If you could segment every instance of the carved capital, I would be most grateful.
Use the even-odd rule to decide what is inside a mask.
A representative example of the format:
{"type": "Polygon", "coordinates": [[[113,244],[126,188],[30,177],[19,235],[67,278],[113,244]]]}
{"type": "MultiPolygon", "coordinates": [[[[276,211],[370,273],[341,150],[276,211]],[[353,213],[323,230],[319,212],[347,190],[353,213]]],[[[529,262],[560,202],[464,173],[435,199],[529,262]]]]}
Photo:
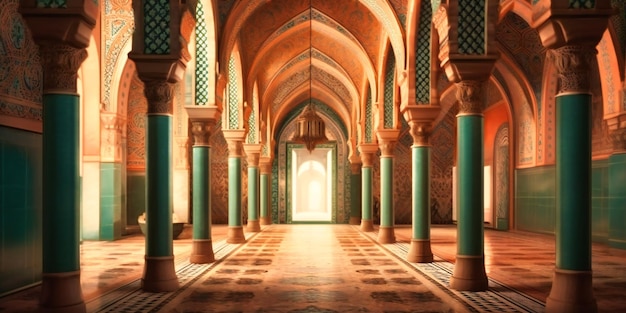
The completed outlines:
{"type": "Polygon", "coordinates": [[[258,153],[247,153],[247,162],[249,167],[258,167],[259,165],[260,154],[258,153]]]}
{"type": "Polygon", "coordinates": [[[174,84],[163,80],[144,80],[145,89],[144,87],[144,93],[148,102],[148,113],[165,114],[173,114],[173,108],[174,84]]]}
{"type": "Polygon", "coordinates": [[[481,104],[484,100],[484,87],[485,83],[482,81],[468,80],[464,80],[456,83],[457,90],[456,91],[457,100],[459,101],[459,114],[481,114],[483,105],[481,104]]]}
{"type": "Polygon", "coordinates": [[[373,165],[373,158],[374,154],[372,153],[363,153],[363,152],[360,154],[362,163],[362,167],[370,167],[370,169],[373,165]]]}
{"type": "Polygon", "coordinates": [[[40,51],[41,55],[40,59],[44,70],[44,93],[55,91],[77,93],[77,73],[82,63],[87,57],[86,49],[76,48],[67,44],[45,42],[40,44],[40,51]]]}
{"type": "Polygon", "coordinates": [[[431,123],[427,122],[420,122],[412,121],[409,122],[410,128],[410,133],[413,139],[413,144],[416,146],[429,146],[429,139],[431,132],[431,123]]]}
{"type": "Polygon", "coordinates": [[[586,93],[590,92],[590,65],[597,52],[595,47],[583,45],[567,45],[556,49],[551,50],[551,57],[557,69],[560,80],[560,88],[559,93],[571,92],[580,93],[586,93]]]}
{"type": "Polygon", "coordinates": [[[266,157],[261,157],[259,163],[260,173],[268,175],[271,174],[272,170],[272,163],[271,159],[266,157]]]}
{"type": "Polygon", "coordinates": [[[394,156],[396,141],[395,141],[387,140],[389,141],[384,141],[379,143],[379,147],[381,151],[381,157],[394,157],[394,156]]]}
{"type": "Polygon", "coordinates": [[[620,128],[612,130],[609,131],[609,136],[615,153],[616,152],[626,152],[626,128],[620,128]]]}
{"type": "Polygon", "coordinates": [[[230,139],[232,140],[227,140],[229,155],[229,157],[242,157],[243,155],[243,142],[240,140],[236,140],[230,139]]]}
{"type": "Polygon", "coordinates": [[[210,120],[205,121],[192,121],[191,129],[194,140],[194,146],[209,146],[210,138],[212,132],[215,124],[215,122],[210,120]]]}

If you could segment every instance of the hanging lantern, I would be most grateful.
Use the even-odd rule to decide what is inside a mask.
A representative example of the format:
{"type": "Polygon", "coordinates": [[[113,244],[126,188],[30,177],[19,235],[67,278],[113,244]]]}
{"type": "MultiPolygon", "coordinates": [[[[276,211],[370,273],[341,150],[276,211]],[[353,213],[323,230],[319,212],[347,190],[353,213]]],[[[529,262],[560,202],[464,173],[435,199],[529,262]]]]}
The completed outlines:
{"type": "Polygon", "coordinates": [[[328,140],[325,134],[325,124],[321,117],[318,116],[315,111],[312,104],[308,104],[305,108],[296,121],[296,128],[294,136],[292,137],[292,141],[304,144],[309,152],[313,150],[317,144],[328,141],[328,140]]]}

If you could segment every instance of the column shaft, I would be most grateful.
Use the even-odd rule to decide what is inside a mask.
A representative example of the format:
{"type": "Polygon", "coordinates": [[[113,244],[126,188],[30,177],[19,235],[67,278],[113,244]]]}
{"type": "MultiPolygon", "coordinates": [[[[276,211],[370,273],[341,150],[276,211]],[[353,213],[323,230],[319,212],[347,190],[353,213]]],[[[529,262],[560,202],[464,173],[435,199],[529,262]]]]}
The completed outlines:
{"type": "Polygon", "coordinates": [[[371,166],[362,166],[362,194],[361,192],[362,201],[361,206],[362,210],[361,231],[368,232],[373,230],[373,220],[372,211],[373,201],[372,184],[373,172],[371,166]]]}
{"type": "Polygon", "coordinates": [[[260,197],[259,195],[260,202],[260,221],[261,225],[268,225],[272,223],[269,217],[269,213],[270,207],[269,209],[270,197],[270,182],[268,173],[260,173],[260,197]]]}
{"type": "Polygon", "coordinates": [[[210,168],[210,147],[202,145],[193,147],[193,172],[192,176],[193,208],[193,233],[192,252],[190,258],[190,263],[210,263],[215,260],[212,247],[211,224],[211,206],[210,202],[211,196],[211,188],[210,179],[211,175],[210,168]]]}
{"type": "Polygon", "coordinates": [[[378,239],[379,243],[391,243],[395,242],[394,225],[394,211],[393,188],[393,157],[383,155],[380,159],[380,182],[381,186],[380,205],[380,225],[378,239]]]}
{"type": "Polygon", "coordinates": [[[457,253],[461,255],[467,255],[478,256],[483,255],[483,221],[484,217],[483,166],[483,117],[479,115],[465,115],[457,117],[458,137],[457,145],[458,149],[457,167],[458,173],[458,220],[457,253]]]}
{"type": "Polygon", "coordinates": [[[582,271],[591,271],[591,126],[591,94],[569,94],[556,96],[556,118],[556,167],[557,183],[556,254],[556,265],[558,269],[582,271]]]}
{"type": "Polygon", "coordinates": [[[351,225],[359,225],[361,219],[362,183],[361,171],[360,169],[356,171],[352,171],[350,178],[351,189],[350,208],[350,221],[349,221],[351,225]]]}
{"type": "Polygon", "coordinates": [[[424,263],[433,261],[433,256],[430,243],[430,146],[414,146],[412,148],[412,238],[411,243],[407,257],[407,261],[424,263]]]}
{"type": "Polygon", "coordinates": [[[193,239],[211,239],[210,222],[210,200],[211,196],[210,181],[210,168],[209,163],[210,147],[206,146],[195,146],[192,148],[193,154],[193,172],[192,176],[193,200],[193,239]]]}
{"type": "Polygon", "coordinates": [[[257,232],[261,230],[260,225],[258,213],[259,207],[259,169],[257,166],[253,166],[249,165],[248,168],[248,222],[247,231],[253,232],[257,232]]]}
{"type": "Polygon", "coordinates": [[[173,256],[172,227],[172,208],[173,204],[172,187],[172,117],[167,115],[148,114],[147,118],[146,171],[147,179],[146,183],[147,191],[147,210],[146,223],[148,235],[146,239],[146,252],[147,256],[156,257],[173,256]]]}
{"type": "Polygon", "coordinates": [[[43,134],[43,195],[43,241],[43,273],[75,272],[80,270],[79,241],[79,226],[78,221],[80,209],[79,204],[79,155],[78,150],[79,142],[78,96],[66,94],[45,94],[43,101],[44,113],[43,134]]]}
{"type": "Polygon", "coordinates": [[[414,239],[430,239],[430,193],[429,195],[430,183],[429,171],[430,163],[430,149],[426,146],[412,146],[412,159],[413,163],[412,170],[412,205],[412,216],[413,220],[412,229],[412,234],[414,239]]]}
{"type": "Polygon", "coordinates": [[[228,221],[229,233],[227,238],[227,242],[232,243],[241,243],[246,241],[243,233],[242,218],[242,189],[241,166],[241,156],[229,156],[228,161],[228,174],[229,178],[228,187],[228,221]]]}

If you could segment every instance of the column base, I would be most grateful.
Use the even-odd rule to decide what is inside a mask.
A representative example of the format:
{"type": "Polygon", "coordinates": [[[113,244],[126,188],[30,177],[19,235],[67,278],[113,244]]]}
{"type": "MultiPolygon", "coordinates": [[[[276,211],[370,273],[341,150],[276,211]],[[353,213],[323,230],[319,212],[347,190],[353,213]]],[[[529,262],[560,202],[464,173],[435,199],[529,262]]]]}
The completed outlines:
{"type": "Polygon", "coordinates": [[[550,293],[546,301],[546,308],[545,312],[550,313],[571,312],[575,313],[580,312],[589,312],[591,313],[598,312],[595,298],[593,294],[592,275],[592,271],[575,271],[571,270],[555,269],[555,273],[550,293]]]}
{"type": "Polygon", "coordinates": [[[261,231],[260,222],[259,220],[248,220],[246,228],[247,233],[248,232],[259,232],[261,231]]]}
{"type": "Polygon", "coordinates": [[[488,289],[488,281],[484,264],[484,255],[479,256],[461,255],[457,254],[453,274],[450,280],[450,288],[460,291],[484,291],[488,289]]]}
{"type": "Polygon", "coordinates": [[[260,225],[271,225],[272,223],[271,218],[269,217],[261,217],[260,220],[260,225]]]}
{"type": "Polygon", "coordinates": [[[228,226],[228,229],[226,242],[232,244],[234,244],[245,243],[246,241],[243,230],[243,226],[228,226]]]}
{"type": "Polygon", "coordinates": [[[192,250],[189,261],[190,263],[199,264],[204,264],[211,263],[215,261],[214,252],[212,246],[212,239],[193,239],[192,244],[192,250]]]}
{"type": "Polygon", "coordinates": [[[361,221],[359,217],[350,217],[349,224],[352,225],[359,225],[361,221]]]}
{"type": "Polygon", "coordinates": [[[382,244],[384,244],[395,243],[396,241],[395,237],[394,228],[393,226],[381,226],[379,227],[378,238],[378,242],[382,244]]]}
{"type": "Polygon", "coordinates": [[[362,219],[361,222],[360,231],[365,232],[370,232],[374,231],[373,222],[373,220],[368,220],[362,219]]]}
{"type": "Polygon", "coordinates": [[[143,290],[149,292],[165,292],[174,291],[179,288],[179,283],[176,275],[174,263],[174,256],[155,257],[145,256],[145,261],[143,277],[142,276],[141,285],[143,290]]]}
{"type": "Polygon", "coordinates": [[[43,273],[42,278],[40,302],[39,301],[40,312],[61,313],[67,312],[72,313],[82,313],[86,312],[86,306],[83,299],[80,281],[80,271],[73,272],[53,273],[43,273]]]}
{"type": "Polygon", "coordinates": [[[411,239],[409,250],[407,256],[407,261],[415,263],[428,263],[433,262],[433,255],[431,249],[430,239],[411,239]]]}

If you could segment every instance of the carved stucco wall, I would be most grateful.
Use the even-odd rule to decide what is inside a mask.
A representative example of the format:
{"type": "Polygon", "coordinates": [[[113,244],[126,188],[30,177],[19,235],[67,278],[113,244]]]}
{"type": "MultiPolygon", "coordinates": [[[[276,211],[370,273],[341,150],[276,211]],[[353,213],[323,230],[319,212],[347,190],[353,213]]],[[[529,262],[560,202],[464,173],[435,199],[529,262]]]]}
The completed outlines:
{"type": "Polygon", "coordinates": [[[19,1],[15,0],[0,1],[0,115],[38,121],[42,121],[42,69],[39,57],[39,51],[32,38],[30,32],[18,11],[19,1]]]}

